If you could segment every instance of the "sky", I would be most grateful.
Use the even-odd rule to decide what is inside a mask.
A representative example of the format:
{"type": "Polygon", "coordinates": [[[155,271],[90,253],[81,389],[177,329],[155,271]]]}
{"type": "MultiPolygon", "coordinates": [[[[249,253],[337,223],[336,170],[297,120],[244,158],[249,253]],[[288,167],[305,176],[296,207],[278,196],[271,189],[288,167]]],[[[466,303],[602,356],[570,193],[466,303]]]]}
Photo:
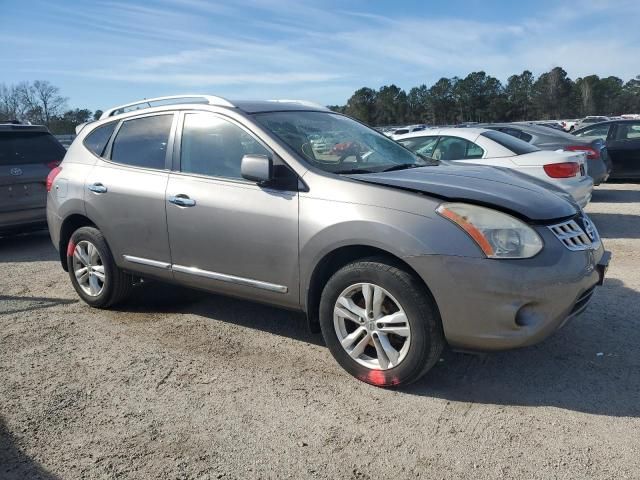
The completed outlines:
{"type": "Polygon", "coordinates": [[[365,86],[374,88],[393,83],[406,89],[422,84],[430,85],[442,77],[463,76],[481,69],[505,82],[509,75],[528,69],[537,75],[561,65],[572,78],[591,74],[620,76],[625,81],[640,74],[640,0],[521,1],[461,0],[434,1],[318,0],[251,0],[219,1],[197,0],[116,1],[48,0],[0,0],[0,83],[11,84],[22,81],[47,80],[59,87],[71,107],[103,109],[130,101],[164,95],[206,93],[233,99],[303,99],[325,104],[343,104],[356,89],[365,86]]]}

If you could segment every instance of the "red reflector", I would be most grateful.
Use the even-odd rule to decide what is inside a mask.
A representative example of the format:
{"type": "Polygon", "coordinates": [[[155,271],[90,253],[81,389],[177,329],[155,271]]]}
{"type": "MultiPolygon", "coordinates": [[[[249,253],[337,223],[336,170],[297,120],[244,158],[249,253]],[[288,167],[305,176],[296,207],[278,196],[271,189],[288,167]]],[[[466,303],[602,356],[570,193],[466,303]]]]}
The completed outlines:
{"type": "Polygon", "coordinates": [[[57,175],[61,172],[62,168],[62,167],[57,166],[59,167],[54,167],[49,173],[46,180],[46,188],[47,192],[50,192],[53,185],[53,183],[57,175]]]}
{"type": "Polygon", "coordinates": [[[565,151],[576,151],[580,152],[581,151],[586,153],[588,159],[594,160],[596,159],[600,159],[600,151],[588,146],[578,145],[570,146],[565,147],[565,151]]]}
{"type": "Polygon", "coordinates": [[[548,164],[543,166],[544,170],[550,178],[568,178],[576,176],[580,171],[580,167],[578,163],[572,162],[563,162],[565,163],[548,164]]]}

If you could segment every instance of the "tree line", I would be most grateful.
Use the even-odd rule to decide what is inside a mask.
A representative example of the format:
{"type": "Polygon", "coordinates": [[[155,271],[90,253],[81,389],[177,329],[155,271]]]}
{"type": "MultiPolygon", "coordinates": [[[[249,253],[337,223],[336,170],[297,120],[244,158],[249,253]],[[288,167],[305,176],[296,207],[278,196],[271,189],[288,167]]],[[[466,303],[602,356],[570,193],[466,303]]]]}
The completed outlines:
{"type": "Polygon", "coordinates": [[[60,94],[59,88],[44,80],[37,80],[33,82],[22,82],[15,85],[0,84],[0,122],[17,121],[47,126],[55,134],[63,134],[74,133],[77,125],[100,117],[102,111],[98,110],[94,112],[87,109],[67,109],[68,99],[60,94]]]}
{"type": "Polygon", "coordinates": [[[506,84],[483,71],[473,72],[464,77],[442,78],[429,87],[425,84],[411,88],[408,92],[392,84],[376,90],[366,87],[360,88],[350,97],[345,105],[332,105],[331,109],[354,117],[368,124],[378,126],[423,123],[434,125],[443,125],[467,122],[489,122],[579,118],[589,115],[618,115],[626,113],[640,113],[640,75],[626,82],[615,76],[601,78],[595,74],[572,80],[561,67],[556,67],[536,78],[529,70],[509,77],[506,84]]]}
{"type": "MultiPolygon", "coordinates": [[[[560,66],[536,77],[528,70],[509,77],[506,84],[483,71],[473,72],[464,77],[442,78],[429,87],[425,84],[411,88],[408,92],[392,84],[376,90],[365,86],[354,92],[345,105],[332,105],[331,109],[354,117],[368,124],[381,126],[420,123],[443,125],[467,122],[487,122],[577,118],[589,115],[617,115],[627,113],[640,113],[640,75],[626,82],[615,76],[601,78],[595,74],[572,80],[560,66]]],[[[103,111],[74,108],[68,109],[68,99],[61,95],[59,88],[44,80],[10,85],[0,84],[0,122],[15,120],[47,125],[53,133],[74,133],[75,125],[99,118],[103,111]]]]}

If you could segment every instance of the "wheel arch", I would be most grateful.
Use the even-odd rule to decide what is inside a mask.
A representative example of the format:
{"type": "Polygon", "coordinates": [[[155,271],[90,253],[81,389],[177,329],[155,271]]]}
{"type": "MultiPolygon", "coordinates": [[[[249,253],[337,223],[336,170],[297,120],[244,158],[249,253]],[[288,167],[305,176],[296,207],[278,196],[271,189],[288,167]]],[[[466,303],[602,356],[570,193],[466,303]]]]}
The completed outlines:
{"type": "Polygon", "coordinates": [[[96,224],[89,218],[85,215],[76,213],[77,214],[72,214],[65,218],[61,225],[60,230],[58,249],[59,254],[62,267],[65,271],[68,271],[67,262],[67,251],[70,238],[77,229],[87,226],[97,228],[96,224]]]}
{"type": "Polygon", "coordinates": [[[437,303],[427,284],[411,265],[393,253],[378,247],[362,244],[353,244],[338,247],[325,254],[315,265],[310,276],[304,293],[303,304],[309,327],[312,332],[319,332],[319,306],[323,287],[334,273],[346,265],[355,261],[371,258],[383,259],[387,262],[412,274],[426,290],[433,300],[437,310],[437,303]]]}

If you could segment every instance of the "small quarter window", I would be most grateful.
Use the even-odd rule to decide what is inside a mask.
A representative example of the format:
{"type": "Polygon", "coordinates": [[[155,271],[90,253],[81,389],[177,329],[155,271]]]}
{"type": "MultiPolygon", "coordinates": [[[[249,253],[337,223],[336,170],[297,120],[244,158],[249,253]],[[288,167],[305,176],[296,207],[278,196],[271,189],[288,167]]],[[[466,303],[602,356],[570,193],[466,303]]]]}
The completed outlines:
{"type": "Polygon", "coordinates": [[[84,139],[84,146],[97,156],[103,156],[105,148],[115,129],[117,122],[110,122],[95,129],[84,139]]]}

